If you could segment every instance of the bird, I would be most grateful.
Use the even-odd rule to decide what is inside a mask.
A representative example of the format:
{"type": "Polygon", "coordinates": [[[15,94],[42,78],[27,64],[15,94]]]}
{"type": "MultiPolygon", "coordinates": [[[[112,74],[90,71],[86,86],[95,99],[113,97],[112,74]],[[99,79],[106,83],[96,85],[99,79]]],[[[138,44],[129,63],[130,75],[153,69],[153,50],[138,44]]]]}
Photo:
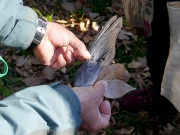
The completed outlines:
{"type": "Polygon", "coordinates": [[[114,58],[115,54],[115,45],[117,37],[122,27],[122,17],[117,17],[119,16],[115,15],[114,16],[110,18],[110,20],[106,22],[106,23],[100,31],[94,40],[91,46],[90,47],[89,51],[91,55],[92,56],[90,60],[87,60],[83,62],[81,66],[77,71],[75,74],[73,81],[73,87],[86,87],[93,86],[95,82],[98,77],[99,73],[107,66],[111,64],[114,58]]]}

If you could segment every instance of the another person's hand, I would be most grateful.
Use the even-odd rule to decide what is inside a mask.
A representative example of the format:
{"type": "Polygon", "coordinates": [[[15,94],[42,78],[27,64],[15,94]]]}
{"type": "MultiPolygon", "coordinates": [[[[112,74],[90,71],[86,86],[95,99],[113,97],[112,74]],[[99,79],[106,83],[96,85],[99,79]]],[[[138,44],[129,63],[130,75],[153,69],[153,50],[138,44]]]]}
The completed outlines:
{"type": "Polygon", "coordinates": [[[83,61],[91,58],[91,57],[88,51],[83,43],[71,32],[65,28],[60,25],[56,23],[48,22],[48,27],[47,25],[46,33],[43,38],[40,44],[34,49],[34,53],[39,60],[45,65],[50,66],[53,68],[58,69],[62,69],[64,66],[72,64],[75,60],[78,60],[83,61]]]}
{"type": "Polygon", "coordinates": [[[92,87],[76,87],[72,88],[78,97],[80,101],[82,109],[82,115],[81,113],[82,123],[80,129],[81,130],[83,130],[91,132],[95,132],[102,129],[106,128],[109,124],[110,117],[111,113],[111,109],[110,104],[108,101],[103,101],[103,96],[107,87],[107,82],[105,81],[99,81],[92,87]]]}

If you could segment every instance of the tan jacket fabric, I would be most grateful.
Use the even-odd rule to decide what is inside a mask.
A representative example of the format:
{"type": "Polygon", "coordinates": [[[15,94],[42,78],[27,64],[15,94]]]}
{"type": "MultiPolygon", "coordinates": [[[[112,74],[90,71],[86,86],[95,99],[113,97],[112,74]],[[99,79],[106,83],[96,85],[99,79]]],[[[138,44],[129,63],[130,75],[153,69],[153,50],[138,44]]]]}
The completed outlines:
{"type": "Polygon", "coordinates": [[[165,67],[165,71],[163,77],[163,79],[161,87],[161,94],[171,101],[178,111],[180,111],[180,2],[168,2],[167,5],[169,17],[170,33],[170,49],[168,59],[165,67]]]}

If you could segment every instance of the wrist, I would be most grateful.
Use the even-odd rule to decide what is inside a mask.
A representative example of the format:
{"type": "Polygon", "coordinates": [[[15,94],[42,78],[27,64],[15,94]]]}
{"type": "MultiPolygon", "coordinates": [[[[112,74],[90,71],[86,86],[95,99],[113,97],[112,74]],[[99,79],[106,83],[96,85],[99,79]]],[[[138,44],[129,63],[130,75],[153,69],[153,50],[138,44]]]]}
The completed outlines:
{"type": "Polygon", "coordinates": [[[30,51],[34,50],[34,48],[36,48],[41,42],[41,41],[43,38],[46,32],[47,25],[47,21],[44,19],[40,17],[39,16],[37,22],[38,24],[35,35],[32,42],[28,48],[25,50],[30,51]]]}

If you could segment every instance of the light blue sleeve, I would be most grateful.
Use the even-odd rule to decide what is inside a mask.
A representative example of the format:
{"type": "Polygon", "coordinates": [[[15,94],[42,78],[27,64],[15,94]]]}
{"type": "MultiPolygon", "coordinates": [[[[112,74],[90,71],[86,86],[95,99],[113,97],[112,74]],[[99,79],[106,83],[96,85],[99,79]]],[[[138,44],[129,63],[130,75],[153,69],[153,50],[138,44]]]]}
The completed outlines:
{"type": "Polygon", "coordinates": [[[49,86],[45,85],[37,86],[28,88],[20,91],[1,101],[0,102],[0,134],[7,135],[73,135],[77,134],[79,128],[81,123],[81,119],[80,116],[81,112],[81,108],[79,100],[75,93],[71,89],[66,86],[59,83],[55,83],[49,86]]]}
{"type": "Polygon", "coordinates": [[[31,43],[34,37],[36,31],[37,25],[37,20],[38,16],[37,15],[31,8],[24,6],[22,0],[0,0],[0,45],[1,45],[14,48],[23,49],[27,49],[31,43]]]}

